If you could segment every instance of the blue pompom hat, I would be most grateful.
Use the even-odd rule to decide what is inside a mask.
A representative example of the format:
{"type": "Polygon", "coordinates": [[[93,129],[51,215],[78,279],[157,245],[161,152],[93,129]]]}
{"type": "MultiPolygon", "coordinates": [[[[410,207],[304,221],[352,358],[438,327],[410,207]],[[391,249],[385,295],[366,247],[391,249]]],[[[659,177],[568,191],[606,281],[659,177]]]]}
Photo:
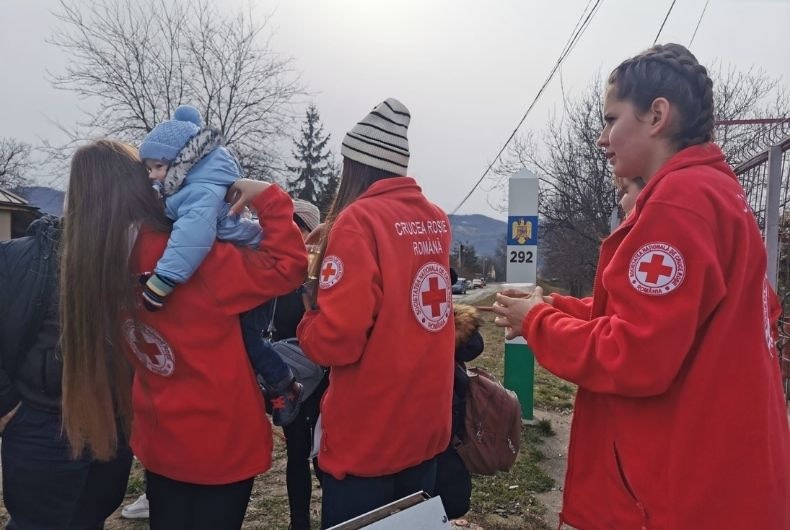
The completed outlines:
{"type": "Polygon", "coordinates": [[[202,124],[202,118],[200,112],[195,107],[188,105],[181,105],[174,112],[173,119],[165,121],[155,126],[142,141],[139,150],[140,158],[144,160],[148,159],[172,162],[190,139],[200,131],[202,124]]]}

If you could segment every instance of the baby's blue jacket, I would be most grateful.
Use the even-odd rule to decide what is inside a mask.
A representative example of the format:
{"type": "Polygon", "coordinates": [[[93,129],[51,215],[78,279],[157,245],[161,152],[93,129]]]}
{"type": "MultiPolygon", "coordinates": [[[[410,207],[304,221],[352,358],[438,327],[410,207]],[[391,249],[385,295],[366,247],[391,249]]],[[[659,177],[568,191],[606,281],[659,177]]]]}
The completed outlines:
{"type": "Polygon", "coordinates": [[[261,226],[250,218],[228,215],[230,206],[225,200],[228,189],[241,175],[241,170],[234,156],[224,147],[219,146],[196,163],[188,172],[180,188],[174,193],[165,199],[165,213],[174,222],[167,246],[155,269],[155,273],[180,284],[186,282],[198,268],[210,250],[216,239],[226,240],[238,245],[257,247],[262,239],[261,226]]]}

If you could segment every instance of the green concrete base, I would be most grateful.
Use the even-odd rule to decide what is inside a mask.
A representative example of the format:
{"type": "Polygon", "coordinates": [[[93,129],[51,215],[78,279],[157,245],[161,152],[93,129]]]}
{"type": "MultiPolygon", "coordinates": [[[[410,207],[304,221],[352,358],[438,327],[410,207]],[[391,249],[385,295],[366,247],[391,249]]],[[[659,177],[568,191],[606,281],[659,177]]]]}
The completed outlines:
{"type": "Polygon", "coordinates": [[[516,343],[506,342],[504,354],[504,386],[516,393],[520,402],[522,411],[522,417],[525,423],[534,423],[534,356],[529,346],[523,343],[516,343]]]}

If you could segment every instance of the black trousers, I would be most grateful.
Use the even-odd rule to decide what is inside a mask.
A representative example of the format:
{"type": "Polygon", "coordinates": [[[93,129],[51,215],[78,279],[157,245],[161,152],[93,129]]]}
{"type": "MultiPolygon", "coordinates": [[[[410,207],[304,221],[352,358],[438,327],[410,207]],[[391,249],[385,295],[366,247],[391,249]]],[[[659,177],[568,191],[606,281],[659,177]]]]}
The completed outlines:
{"type": "Polygon", "coordinates": [[[86,530],[102,529],[106,518],[115,511],[124,498],[132,460],[131,452],[125,442],[121,442],[116,458],[108,462],[98,462],[88,458],[72,459],[71,450],[61,431],[61,418],[59,414],[40,410],[23,403],[2,434],[3,499],[11,518],[6,528],[10,530],[51,530],[55,529],[86,530]]]}
{"type": "Polygon", "coordinates": [[[436,488],[432,496],[440,496],[447,515],[450,519],[460,518],[469,511],[472,489],[471,476],[463,461],[453,447],[449,447],[445,451],[437,456],[436,488]]]}
{"type": "Polygon", "coordinates": [[[429,494],[434,491],[436,475],[436,459],[433,458],[418,465],[393,474],[380,477],[360,477],[348,475],[342,480],[336,479],[328,473],[324,474],[322,487],[323,491],[322,506],[322,528],[326,529],[416,492],[423,491],[429,494]]]}
{"type": "Polygon", "coordinates": [[[146,490],[150,511],[150,530],[236,530],[241,527],[246,511],[253,485],[254,477],[238,482],[222,485],[198,485],[178,481],[147,471],[146,476],[147,481],[146,490]]]}
{"type": "MultiPolygon", "coordinates": [[[[313,435],[319,412],[321,399],[328,385],[328,376],[327,374],[317,388],[302,404],[298,415],[292,423],[283,427],[286,440],[287,463],[286,468],[286,482],[290,514],[291,530],[310,530],[310,507],[312,487],[312,481],[309,458],[312,443],[313,435]]],[[[313,464],[318,480],[322,482],[322,475],[315,458],[313,464]]]]}

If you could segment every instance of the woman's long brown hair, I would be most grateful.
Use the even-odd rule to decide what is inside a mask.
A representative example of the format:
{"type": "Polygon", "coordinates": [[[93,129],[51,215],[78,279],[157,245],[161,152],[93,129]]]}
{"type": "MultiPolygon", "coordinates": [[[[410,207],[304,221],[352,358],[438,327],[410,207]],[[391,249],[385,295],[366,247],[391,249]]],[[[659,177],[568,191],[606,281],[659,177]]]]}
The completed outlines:
{"type": "Polygon", "coordinates": [[[89,452],[97,459],[106,460],[114,456],[118,442],[118,424],[128,437],[131,419],[131,366],[124,357],[121,331],[122,317],[135,315],[134,289],[135,281],[129,268],[130,229],[143,223],[156,229],[166,230],[169,226],[160,201],[156,197],[135,148],[109,140],[101,140],[79,148],[72,157],[65,212],[60,274],[61,345],[63,354],[63,418],[64,428],[75,457],[89,452]]]}
{"type": "MultiPolygon", "coordinates": [[[[339,214],[360,196],[367,191],[370,186],[377,181],[398,176],[396,174],[366,165],[348,158],[344,156],[343,167],[340,184],[329,211],[325,222],[326,226],[321,244],[321,250],[317,260],[318,266],[322,263],[325,253],[328,236],[339,214]]],[[[314,290],[314,299],[317,295],[317,290],[314,290]]]]}

